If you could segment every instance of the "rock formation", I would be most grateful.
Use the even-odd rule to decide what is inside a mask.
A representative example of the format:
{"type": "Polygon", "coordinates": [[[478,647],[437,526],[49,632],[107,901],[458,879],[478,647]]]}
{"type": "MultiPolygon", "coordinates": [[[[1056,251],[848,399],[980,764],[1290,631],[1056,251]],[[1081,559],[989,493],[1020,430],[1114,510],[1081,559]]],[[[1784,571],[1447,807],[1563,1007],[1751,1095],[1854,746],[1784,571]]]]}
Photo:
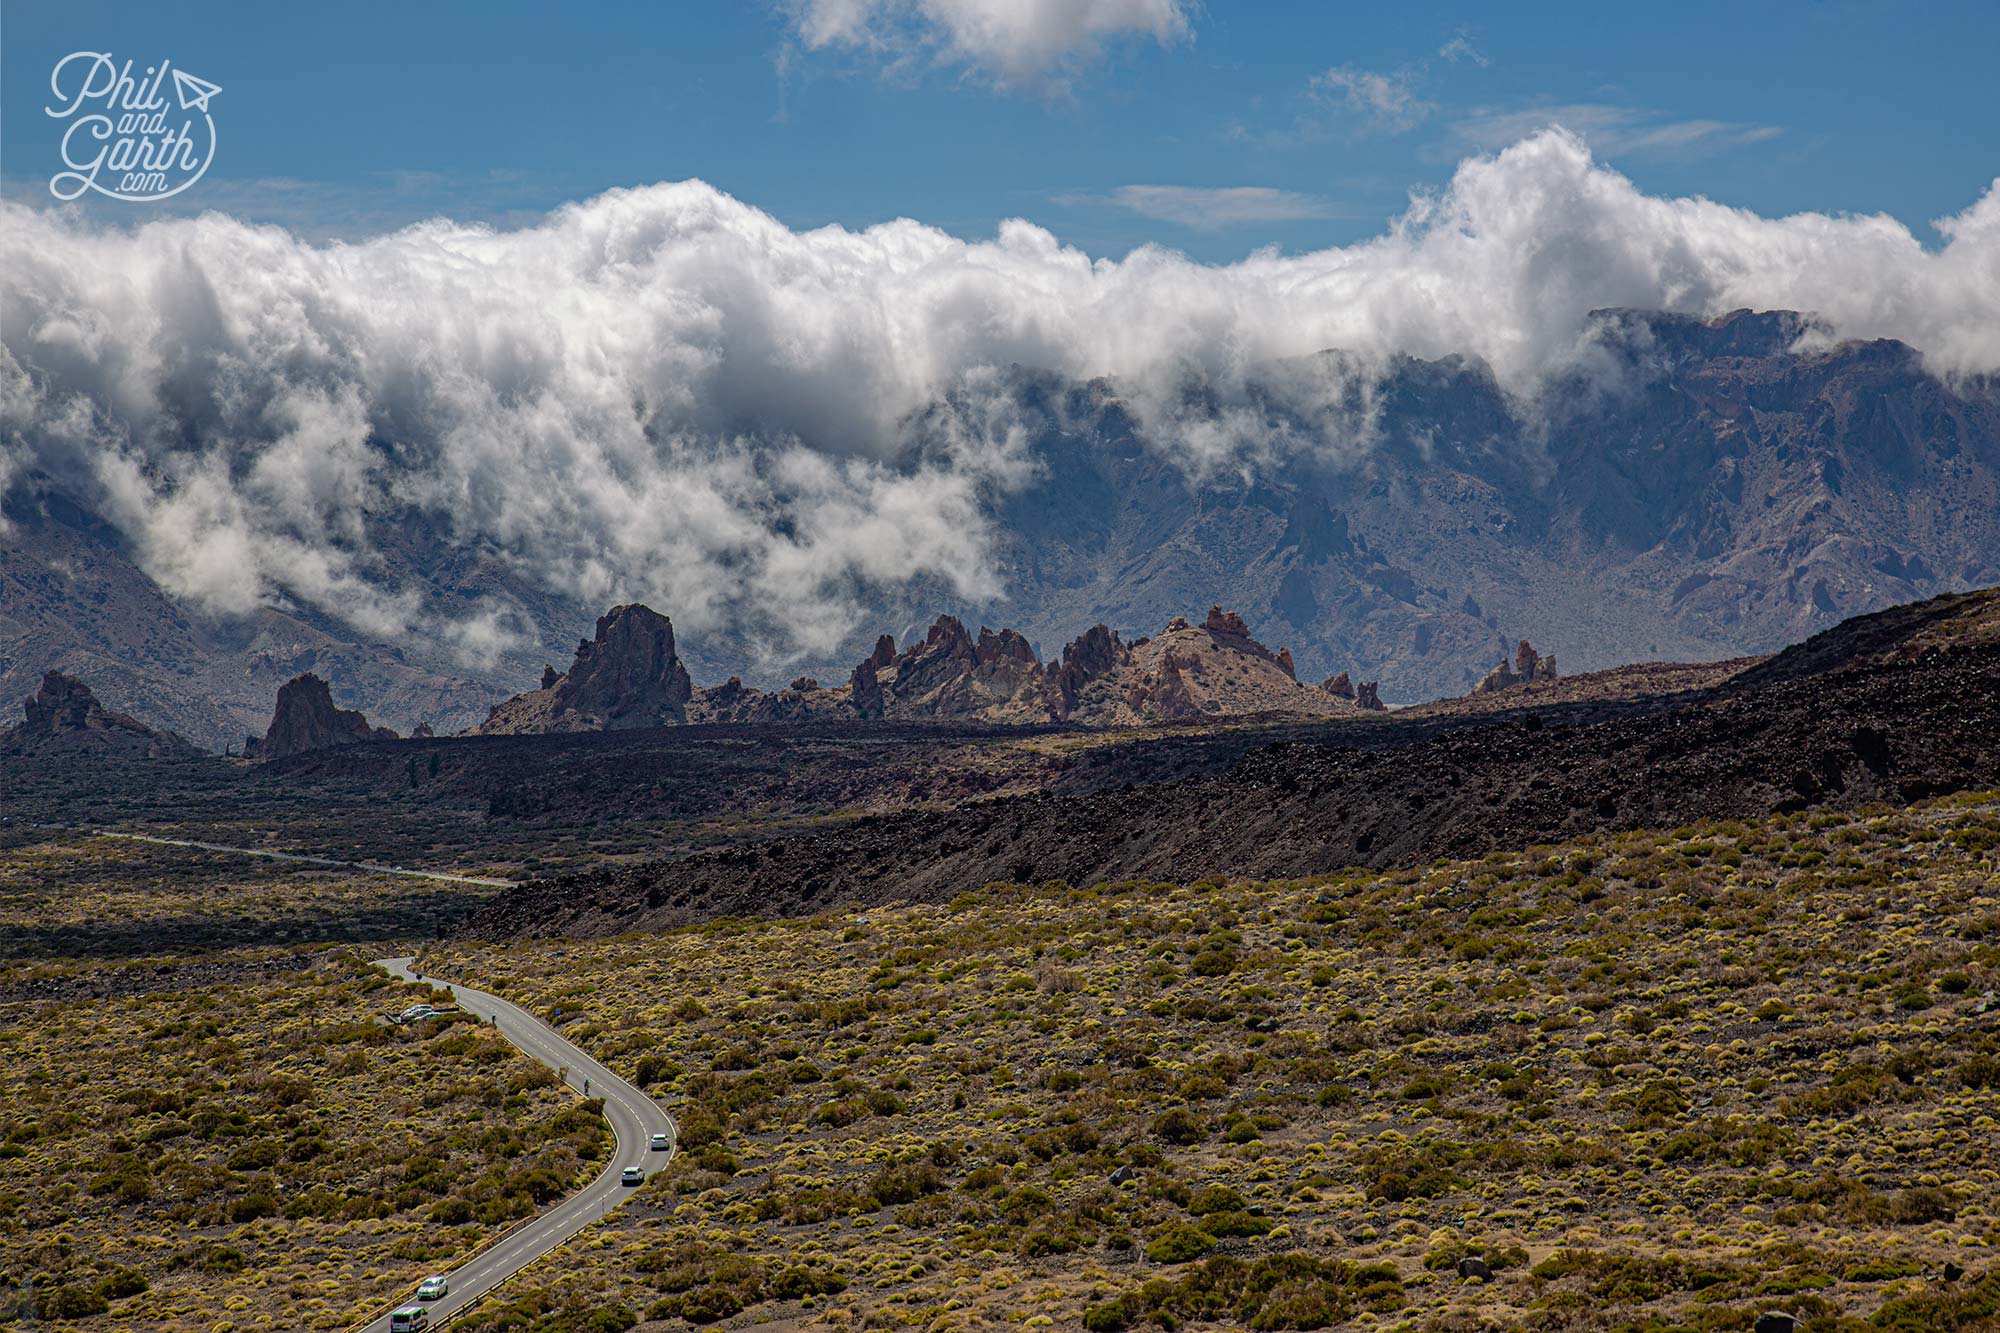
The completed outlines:
{"type": "Polygon", "coordinates": [[[339,709],[334,705],[327,682],[309,671],[290,680],[278,690],[272,720],[263,738],[250,737],[245,744],[244,757],[270,760],[308,751],[372,740],[398,739],[391,729],[372,727],[360,711],[339,709]]]}
{"type": "Polygon", "coordinates": [[[1350,701],[1355,700],[1355,691],[1349,672],[1343,671],[1321,683],[1321,688],[1334,696],[1350,701]]]}
{"type": "Polygon", "coordinates": [[[922,638],[899,650],[891,636],[882,634],[842,687],[826,688],[815,677],[799,676],[785,690],[761,691],[734,677],[715,687],[695,688],[676,655],[669,621],[642,606],[617,607],[599,622],[596,640],[580,644],[572,670],[495,708],[480,733],[571,731],[688,723],[753,723],[884,719],[1022,724],[1061,722],[1104,727],[1257,715],[1326,716],[1364,706],[1345,676],[1318,688],[1299,683],[1289,648],[1274,653],[1256,640],[1241,614],[1215,606],[1198,626],[1176,615],[1158,635],[1127,642],[1102,623],[1065,645],[1057,659],[1044,664],[1033,644],[1016,629],[980,627],[975,636],[956,615],[939,615],[922,638]]]}
{"type": "Polygon", "coordinates": [[[1556,661],[1554,654],[1543,656],[1536,651],[1526,639],[1518,641],[1512,667],[1503,656],[1499,664],[1476,684],[1469,693],[1473,695],[1492,693],[1540,681],[1554,680],[1557,676],[1556,661]]]}
{"type": "Polygon", "coordinates": [[[127,714],[104,709],[89,688],[74,677],[55,671],[46,672],[37,693],[24,701],[24,722],[9,730],[0,731],[0,754],[40,754],[64,751],[102,751],[153,758],[191,757],[201,752],[177,735],[149,727],[127,714]]]}
{"type": "Polygon", "coordinates": [[[614,607],[597,621],[594,640],[580,641],[570,670],[552,679],[545,669],[542,687],[496,705],[476,734],[612,730],[682,723],[687,720],[687,706],[694,692],[688,673],[676,655],[671,620],[637,603],[614,607]]]}
{"type": "MultiPolygon", "coordinates": [[[[884,697],[878,678],[876,656],[880,655],[880,644],[878,643],[877,655],[864,660],[855,667],[849,681],[849,701],[854,712],[862,718],[873,719],[883,717],[884,697]]],[[[884,635],[880,643],[890,643],[888,637],[884,635]]]]}
{"type": "Polygon", "coordinates": [[[1387,711],[1378,693],[1378,682],[1366,682],[1356,686],[1355,706],[1359,709],[1369,711],[1387,711]]]}

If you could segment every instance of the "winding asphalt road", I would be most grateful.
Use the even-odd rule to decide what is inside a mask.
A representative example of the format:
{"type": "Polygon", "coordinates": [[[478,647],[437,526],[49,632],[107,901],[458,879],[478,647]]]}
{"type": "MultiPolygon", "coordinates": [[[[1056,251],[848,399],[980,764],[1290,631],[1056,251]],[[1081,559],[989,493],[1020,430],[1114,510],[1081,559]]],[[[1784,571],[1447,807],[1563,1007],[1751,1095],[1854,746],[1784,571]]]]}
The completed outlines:
{"type": "MultiPolygon", "coordinates": [[[[542,1214],[526,1219],[460,1267],[448,1270],[449,1295],[428,1304],[434,1328],[619,1206],[632,1189],[619,1183],[623,1167],[640,1166],[650,1173],[669,1162],[677,1145],[675,1123],[648,1095],[619,1078],[528,1011],[500,997],[435,977],[424,977],[428,984],[450,988],[462,1008],[494,1023],[500,1034],[527,1054],[562,1073],[567,1083],[579,1092],[604,1099],[604,1112],[616,1136],[616,1151],[599,1177],[542,1214]],[[672,1147],[660,1153],[649,1149],[653,1134],[666,1134],[672,1147]]],[[[383,959],[376,964],[402,981],[417,981],[412,958],[383,959]]],[[[386,1309],[380,1318],[364,1326],[366,1333],[386,1333],[391,1323],[386,1309]]],[[[395,1308],[415,1303],[413,1289],[394,1302],[395,1308]]]]}

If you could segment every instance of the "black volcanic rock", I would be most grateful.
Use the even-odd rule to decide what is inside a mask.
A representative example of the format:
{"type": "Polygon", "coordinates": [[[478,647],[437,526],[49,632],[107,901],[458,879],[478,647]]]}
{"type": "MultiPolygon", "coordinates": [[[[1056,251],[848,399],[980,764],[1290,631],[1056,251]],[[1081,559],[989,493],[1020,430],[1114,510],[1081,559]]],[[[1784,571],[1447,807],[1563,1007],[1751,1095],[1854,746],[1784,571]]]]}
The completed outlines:
{"type": "Polygon", "coordinates": [[[263,738],[251,738],[244,748],[245,757],[270,760],[319,749],[367,741],[398,739],[393,729],[372,727],[361,712],[336,708],[327,682],[313,673],[303,673],[279,688],[271,722],[263,738]]]}

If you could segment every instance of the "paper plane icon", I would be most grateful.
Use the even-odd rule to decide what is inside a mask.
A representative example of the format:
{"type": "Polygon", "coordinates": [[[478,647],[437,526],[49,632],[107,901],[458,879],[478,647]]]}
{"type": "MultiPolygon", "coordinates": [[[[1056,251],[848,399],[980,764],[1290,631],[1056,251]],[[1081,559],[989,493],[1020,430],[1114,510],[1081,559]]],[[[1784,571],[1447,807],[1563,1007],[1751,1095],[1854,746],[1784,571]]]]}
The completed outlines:
{"type": "Polygon", "coordinates": [[[176,67],[173,74],[180,103],[182,110],[198,110],[207,113],[209,99],[221,91],[219,86],[190,74],[176,67]]]}

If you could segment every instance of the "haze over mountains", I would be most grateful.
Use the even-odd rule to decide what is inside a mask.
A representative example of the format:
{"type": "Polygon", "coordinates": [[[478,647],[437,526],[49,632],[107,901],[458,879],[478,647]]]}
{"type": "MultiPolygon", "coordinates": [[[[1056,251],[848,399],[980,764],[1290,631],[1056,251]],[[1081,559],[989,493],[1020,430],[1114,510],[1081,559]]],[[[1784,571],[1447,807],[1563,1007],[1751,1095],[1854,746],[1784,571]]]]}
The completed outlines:
{"type": "Polygon", "coordinates": [[[58,214],[0,205],[0,698],[25,696],[52,667],[87,680],[105,701],[217,749],[264,728],[276,687],[308,670],[379,725],[460,730],[561,662],[608,604],[639,600],[671,616],[694,678],[773,688],[802,675],[838,681],[884,632],[904,644],[943,614],[1018,630],[1046,655],[1100,621],[1131,639],[1214,602],[1240,611],[1265,643],[1288,645],[1302,681],[1351,670],[1397,704],[1464,692],[1524,637],[1559,653],[1570,673],[1636,660],[1722,658],[1777,648],[1853,613],[2000,578],[2000,195],[1945,221],[1936,251],[1886,219],[1755,217],[1705,202],[1645,197],[1565,134],[1549,133],[1462,166],[1451,187],[1367,245],[1211,268],[1154,249],[1095,263],[1024,222],[974,244],[910,222],[799,233],[697,182],[607,194],[513,233],[435,223],[356,245],[315,247],[217,215],[103,232],[58,214]]]}

